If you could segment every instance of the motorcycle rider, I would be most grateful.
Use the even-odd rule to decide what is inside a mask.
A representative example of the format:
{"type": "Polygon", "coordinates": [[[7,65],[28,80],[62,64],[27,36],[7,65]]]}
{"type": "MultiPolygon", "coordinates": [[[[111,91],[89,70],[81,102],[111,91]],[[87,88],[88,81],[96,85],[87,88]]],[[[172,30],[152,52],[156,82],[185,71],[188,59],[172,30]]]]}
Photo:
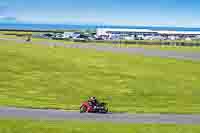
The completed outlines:
{"type": "Polygon", "coordinates": [[[31,40],[32,35],[28,34],[30,35],[27,35],[27,37],[26,41],[28,42],[32,41],[31,40]]]}
{"type": "Polygon", "coordinates": [[[106,113],[108,112],[108,108],[106,107],[106,103],[100,102],[95,98],[97,97],[90,97],[87,101],[83,102],[80,107],[80,113],[106,113]]]}
{"type": "MultiPolygon", "coordinates": [[[[97,107],[99,102],[98,101],[96,98],[97,97],[92,96],[94,97],[90,97],[90,99],[88,101],[89,105],[94,109],[97,107]]],[[[86,112],[87,112],[91,109],[89,107],[86,112]]]]}

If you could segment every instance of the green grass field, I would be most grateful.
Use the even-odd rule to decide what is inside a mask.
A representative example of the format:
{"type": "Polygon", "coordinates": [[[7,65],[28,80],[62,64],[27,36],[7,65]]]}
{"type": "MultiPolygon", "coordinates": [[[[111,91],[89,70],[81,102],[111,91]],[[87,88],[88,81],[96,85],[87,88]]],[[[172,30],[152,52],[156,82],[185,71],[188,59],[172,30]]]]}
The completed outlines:
{"type": "Polygon", "coordinates": [[[104,123],[98,122],[100,123],[86,122],[70,121],[66,122],[62,121],[53,122],[47,121],[42,121],[14,120],[0,120],[0,132],[3,133],[91,133],[123,133],[121,132],[128,133],[199,133],[200,131],[200,126],[198,125],[155,125],[145,124],[147,125],[141,124],[120,124],[104,123]]]}
{"type": "Polygon", "coordinates": [[[169,45],[171,46],[165,45],[153,45],[137,44],[123,44],[125,43],[119,44],[114,44],[110,42],[111,43],[101,42],[96,43],[92,42],[88,42],[86,43],[100,45],[109,46],[130,48],[142,48],[156,50],[154,49],[161,50],[166,50],[184,52],[198,52],[200,51],[200,47],[198,46],[173,46],[169,45]]]}
{"type": "MultiPolygon", "coordinates": [[[[73,44],[75,43],[71,41],[61,40],[54,40],[42,38],[32,38],[31,41],[32,43],[36,43],[49,42],[53,43],[60,42],[67,44],[73,44]]],[[[0,34],[0,38],[10,39],[14,39],[25,40],[28,38],[24,36],[23,37],[19,37],[14,35],[4,35],[0,34]]]]}
{"type": "MultiPolygon", "coordinates": [[[[150,42],[154,43],[155,41],[155,43],[158,42],[181,42],[194,43],[195,44],[196,43],[200,43],[200,40],[149,40],[147,41],[150,42]]],[[[126,40],[125,42],[135,42],[135,40],[126,40]]],[[[146,42],[147,40],[136,40],[138,42],[146,42]]]]}
{"type": "Polygon", "coordinates": [[[26,44],[13,45],[15,42],[0,41],[0,105],[9,106],[41,108],[49,108],[70,109],[74,110],[79,109],[80,102],[87,99],[90,96],[94,95],[108,102],[112,111],[123,112],[137,112],[141,113],[145,112],[152,113],[200,113],[200,101],[199,97],[200,93],[199,85],[200,75],[200,62],[187,61],[171,59],[155,58],[105,52],[98,52],[94,50],[84,49],[68,49],[60,47],[52,48],[47,46],[31,45],[26,44]]]}

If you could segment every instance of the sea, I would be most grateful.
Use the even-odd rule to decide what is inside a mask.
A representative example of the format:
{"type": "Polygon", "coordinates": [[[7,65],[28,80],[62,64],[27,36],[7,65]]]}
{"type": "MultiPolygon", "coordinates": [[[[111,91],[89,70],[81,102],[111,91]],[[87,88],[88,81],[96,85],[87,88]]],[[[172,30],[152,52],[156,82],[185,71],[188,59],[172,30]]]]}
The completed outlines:
{"type": "Polygon", "coordinates": [[[177,27],[153,26],[127,26],[105,25],[90,25],[84,24],[80,25],[66,24],[18,24],[12,23],[10,24],[0,23],[0,29],[7,29],[24,30],[96,30],[96,28],[118,28],[135,29],[144,29],[157,30],[161,30],[178,31],[200,31],[200,28],[195,28],[177,27]]]}

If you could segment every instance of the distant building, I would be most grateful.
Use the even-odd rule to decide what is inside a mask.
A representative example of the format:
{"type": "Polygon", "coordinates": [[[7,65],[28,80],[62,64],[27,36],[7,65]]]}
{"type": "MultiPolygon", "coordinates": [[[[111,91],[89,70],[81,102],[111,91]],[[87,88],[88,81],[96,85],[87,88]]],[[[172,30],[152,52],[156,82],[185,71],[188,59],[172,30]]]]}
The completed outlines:
{"type": "Polygon", "coordinates": [[[189,37],[191,39],[196,37],[197,35],[198,37],[200,36],[200,32],[188,31],[164,31],[144,29],[124,29],[106,28],[97,28],[96,33],[97,37],[100,37],[107,40],[117,40],[121,39],[128,40],[173,40],[186,39],[186,37],[188,41],[189,37]]]}
{"type": "Polygon", "coordinates": [[[106,36],[117,36],[115,35],[122,36],[132,36],[136,37],[134,36],[149,35],[156,34],[158,33],[151,30],[141,29],[120,29],[104,28],[98,28],[97,31],[97,36],[103,35],[106,36]]]}
{"type": "Polygon", "coordinates": [[[187,41],[191,41],[193,39],[189,37],[188,37],[184,39],[187,41]]]}

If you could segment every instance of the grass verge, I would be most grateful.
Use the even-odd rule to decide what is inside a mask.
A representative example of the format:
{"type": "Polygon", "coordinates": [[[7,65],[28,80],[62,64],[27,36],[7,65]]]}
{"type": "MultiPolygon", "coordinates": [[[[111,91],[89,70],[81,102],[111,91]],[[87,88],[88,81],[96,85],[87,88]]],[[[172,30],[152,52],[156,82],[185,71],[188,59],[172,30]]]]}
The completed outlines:
{"type": "Polygon", "coordinates": [[[97,122],[99,123],[92,122],[88,122],[68,121],[59,121],[55,122],[51,121],[43,121],[13,120],[0,120],[0,132],[5,133],[56,133],[86,133],[90,132],[95,133],[119,133],[123,132],[128,133],[176,133],[199,133],[200,131],[200,126],[198,125],[164,125],[152,124],[154,125],[146,124],[117,124],[107,123],[97,122]]]}
{"type": "Polygon", "coordinates": [[[130,48],[142,48],[156,50],[166,50],[184,52],[199,52],[200,50],[200,46],[180,46],[164,45],[155,45],[154,46],[153,41],[151,45],[149,44],[150,45],[146,44],[127,44],[123,43],[119,44],[121,43],[114,44],[111,42],[95,42],[97,43],[93,42],[87,42],[84,44],[93,44],[103,46],[111,46],[115,47],[130,48]]]}
{"type": "Polygon", "coordinates": [[[80,102],[94,95],[108,102],[111,110],[115,112],[161,113],[200,113],[200,102],[199,98],[200,92],[199,86],[200,72],[200,62],[187,61],[172,59],[168,59],[147,57],[124,54],[104,52],[98,52],[94,50],[84,49],[63,48],[61,47],[53,48],[46,46],[22,45],[7,45],[10,44],[16,44],[8,41],[0,41],[0,105],[9,106],[41,108],[75,109],[79,109],[80,102]]]}

